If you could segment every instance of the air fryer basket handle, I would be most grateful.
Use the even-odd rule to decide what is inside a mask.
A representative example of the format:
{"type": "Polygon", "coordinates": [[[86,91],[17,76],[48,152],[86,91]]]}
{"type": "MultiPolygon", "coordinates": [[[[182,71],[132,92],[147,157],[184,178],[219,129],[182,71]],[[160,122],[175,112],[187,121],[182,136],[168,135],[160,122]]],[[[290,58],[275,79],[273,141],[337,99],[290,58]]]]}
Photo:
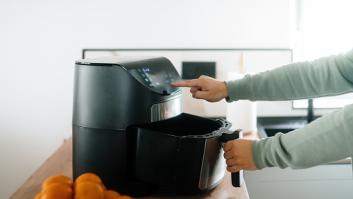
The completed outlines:
{"type": "MultiPolygon", "coordinates": [[[[239,134],[241,130],[235,130],[234,132],[229,134],[225,133],[222,134],[220,138],[221,142],[225,143],[231,140],[237,139],[239,138],[239,134]]],[[[234,172],[231,174],[232,184],[235,187],[240,187],[240,173],[238,172],[234,172]]]]}

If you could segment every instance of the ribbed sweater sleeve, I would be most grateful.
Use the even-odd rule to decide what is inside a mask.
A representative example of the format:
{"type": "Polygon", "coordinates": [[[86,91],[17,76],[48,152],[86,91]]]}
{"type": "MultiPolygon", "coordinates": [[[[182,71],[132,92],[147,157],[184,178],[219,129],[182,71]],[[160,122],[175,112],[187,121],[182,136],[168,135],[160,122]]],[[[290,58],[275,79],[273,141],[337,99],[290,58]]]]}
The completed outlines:
{"type": "MultiPolygon", "coordinates": [[[[279,68],[254,75],[247,75],[243,79],[226,82],[229,95],[229,101],[244,99],[255,101],[260,100],[276,101],[277,100],[291,100],[335,95],[352,92],[353,90],[353,51],[345,54],[323,58],[309,62],[305,62],[290,64],[279,68]]],[[[253,144],[253,155],[255,163],[258,168],[270,167],[275,166],[283,168],[287,167],[296,168],[305,168],[320,164],[353,156],[353,105],[349,105],[340,110],[319,118],[305,127],[286,134],[279,133],[272,137],[259,140],[253,144]]]]}
{"type": "Polygon", "coordinates": [[[272,137],[259,140],[253,144],[253,155],[256,166],[260,169],[266,167],[270,167],[274,166],[282,168],[290,167],[295,169],[306,168],[324,163],[334,161],[353,156],[353,104],[340,110],[319,118],[305,127],[286,134],[279,133],[272,137]]]}
{"type": "Polygon", "coordinates": [[[351,92],[353,91],[353,49],[350,53],[323,58],[309,62],[303,62],[290,64],[268,71],[253,75],[247,75],[243,78],[239,80],[227,81],[226,84],[228,89],[229,101],[233,101],[242,99],[246,99],[254,101],[265,100],[269,101],[290,100],[335,95],[351,92]]]}

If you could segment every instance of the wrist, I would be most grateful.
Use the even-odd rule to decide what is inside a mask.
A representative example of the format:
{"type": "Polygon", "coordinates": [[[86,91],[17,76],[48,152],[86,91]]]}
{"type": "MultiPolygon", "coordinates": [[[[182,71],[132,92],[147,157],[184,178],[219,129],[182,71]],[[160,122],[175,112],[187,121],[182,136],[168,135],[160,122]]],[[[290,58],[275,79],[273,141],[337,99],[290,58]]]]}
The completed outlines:
{"type": "Polygon", "coordinates": [[[221,93],[223,99],[224,97],[227,101],[229,98],[228,89],[227,85],[225,81],[221,82],[222,87],[221,85],[221,93]]]}

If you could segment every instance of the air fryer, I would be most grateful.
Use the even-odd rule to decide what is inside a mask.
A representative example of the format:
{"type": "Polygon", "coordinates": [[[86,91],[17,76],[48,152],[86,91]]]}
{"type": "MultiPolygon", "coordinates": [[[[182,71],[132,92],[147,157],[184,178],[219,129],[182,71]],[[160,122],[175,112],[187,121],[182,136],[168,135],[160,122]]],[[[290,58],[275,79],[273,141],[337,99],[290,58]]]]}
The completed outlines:
{"type": "Polygon", "coordinates": [[[225,171],[225,167],[220,136],[228,133],[229,123],[223,120],[214,120],[181,113],[181,89],[170,86],[171,82],[180,80],[180,76],[170,61],[164,57],[137,59],[113,57],[109,58],[85,59],[76,61],[73,115],[73,173],[74,179],[84,172],[93,172],[101,177],[107,188],[116,190],[123,194],[137,195],[167,193],[185,194],[205,192],[211,190],[222,181],[225,171]]]}

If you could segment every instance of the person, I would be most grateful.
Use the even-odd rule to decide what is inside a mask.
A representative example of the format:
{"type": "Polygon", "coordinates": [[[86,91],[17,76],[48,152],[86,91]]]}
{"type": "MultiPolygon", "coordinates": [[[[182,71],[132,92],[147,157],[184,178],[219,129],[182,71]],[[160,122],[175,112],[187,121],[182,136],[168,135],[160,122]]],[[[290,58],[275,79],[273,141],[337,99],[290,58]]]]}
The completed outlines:
{"type": "MultiPolygon", "coordinates": [[[[323,58],[312,61],[293,63],[271,70],[253,75],[247,75],[242,79],[224,82],[206,76],[202,76],[196,79],[181,81],[171,84],[177,87],[190,87],[190,91],[193,97],[197,99],[203,99],[211,102],[215,102],[225,99],[229,102],[240,100],[249,100],[253,101],[264,100],[268,101],[287,100],[293,100],[326,96],[330,96],[353,92],[353,50],[347,53],[323,58]]],[[[290,132],[286,134],[278,133],[275,136],[258,140],[251,140],[239,139],[227,142],[224,147],[224,154],[229,172],[236,172],[240,170],[252,170],[261,169],[265,167],[274,167],[299,169],[306,168],[325,163],[351,157],[353,153],[353,105],[349,105],[339,110],[323,116],[302,128],[290,132]]]]}

